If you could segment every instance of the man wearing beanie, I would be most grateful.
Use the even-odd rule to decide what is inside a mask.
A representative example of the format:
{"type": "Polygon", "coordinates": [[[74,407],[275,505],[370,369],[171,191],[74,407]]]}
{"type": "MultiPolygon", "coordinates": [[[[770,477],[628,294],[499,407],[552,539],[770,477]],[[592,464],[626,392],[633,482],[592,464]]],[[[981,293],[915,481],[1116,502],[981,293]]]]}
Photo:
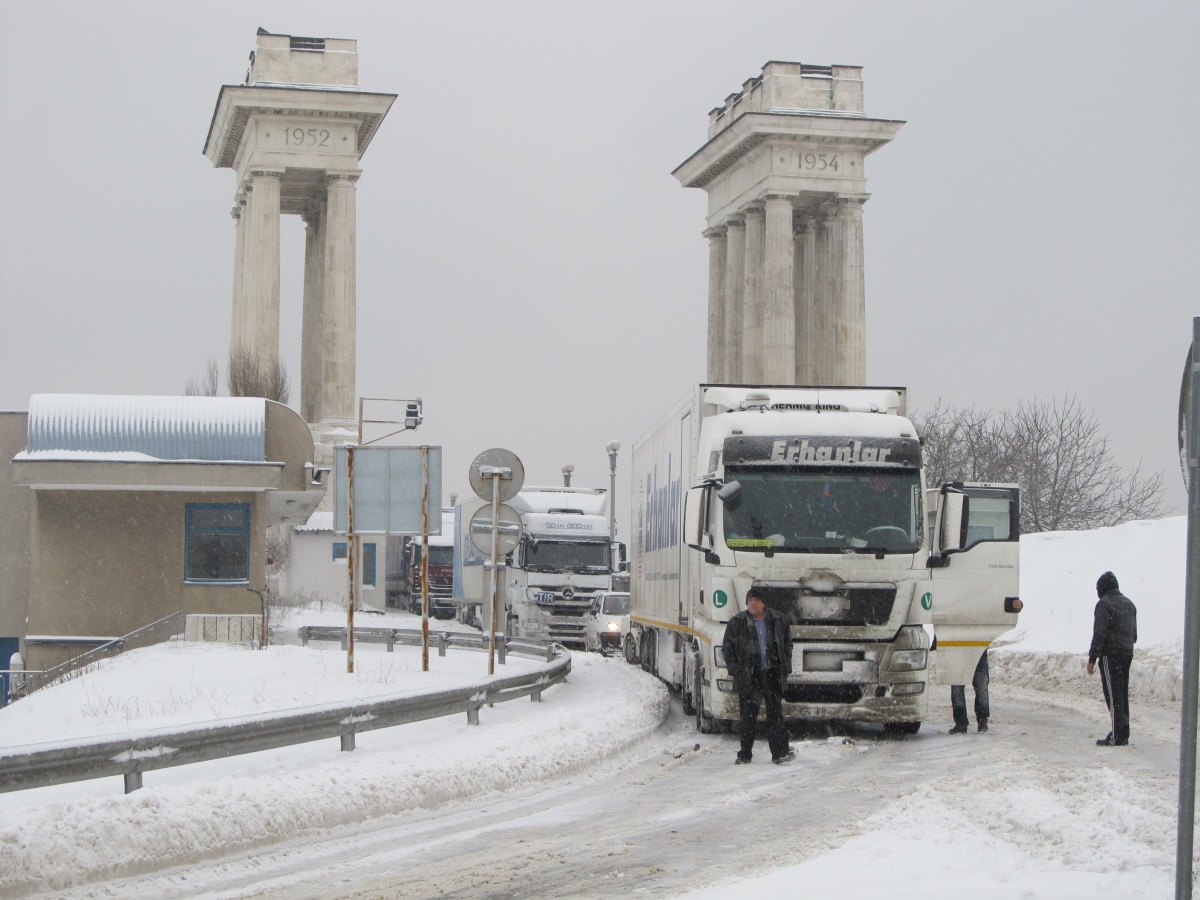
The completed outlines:
{"type": "Polygon", "coordinates": [[[1097,740],[1098,746],[1124,746],[1128,744],[1130,730],[1128,704],[1129,672],[1137,636],[1136,606],[1120,592],[1117,579],[1111,571],[1106,571],[1097,580],[1096,589],[1099,600],[1095,608],[1093,633],[1087,667],[1090,676],[1099,660],[1104,696],[1111,714],[1111,730],[1105,738],[1097,740]]]}

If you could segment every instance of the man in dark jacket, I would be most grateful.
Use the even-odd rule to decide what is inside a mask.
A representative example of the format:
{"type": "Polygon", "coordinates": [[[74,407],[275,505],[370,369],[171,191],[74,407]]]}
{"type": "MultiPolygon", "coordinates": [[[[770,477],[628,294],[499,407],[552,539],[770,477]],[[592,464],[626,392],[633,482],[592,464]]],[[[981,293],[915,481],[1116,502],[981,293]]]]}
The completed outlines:
{"type": "Polygon", "coordinates": [[[1093,637],[1090,645],[1087,669],[1089,675],[1094,673],[1097,659],[1100,665],[1103,691],[1111,716],[1111,729],[1107,737],[1097,740],[1099,746],[1123,746],[1128,744],[1130,730],[1128,704],[1129,673],[1135,643],[1137,639],[1136,606],[1120,592],[1117,579],[1111,571],[1105,571],[1098,580],[1096,587],[1099,600],[1095,608],[1093,637]]]}
{"type": "Polygon", "coordinates": [[[757,718],[761,702],[765,701],[768,744],[775,764],[794,759],[782,713],[782,698],[792,666],[792,643],[789,626],[785,618],[767,607],[759,589],[752,587],[746,594],[746,610],[734,616],[727,625],[723,643],[725,661],[732,678],[735,692],[739,693],[740,731],[740,749],[735,762],[742,764],[751,762],[757,718]]]}

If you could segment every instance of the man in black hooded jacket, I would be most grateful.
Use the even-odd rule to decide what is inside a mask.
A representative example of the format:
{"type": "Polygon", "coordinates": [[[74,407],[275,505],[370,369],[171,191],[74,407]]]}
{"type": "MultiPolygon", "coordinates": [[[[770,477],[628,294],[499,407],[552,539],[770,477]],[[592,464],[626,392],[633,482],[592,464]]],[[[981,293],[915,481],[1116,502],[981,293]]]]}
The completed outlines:
{"type": "Polygon", "coordinates": [[[1098,580],[1096,587],[1099,600],[1095,608],[1093,637],[1090,645],[1087,669],[1089,675],[1094,674],[1096,662],[1099,661],[1104,694],[1111,716],[1111,730],[1105,738],[1097,740],[1098,746],[1123,746],[1128,744],[1130,731],[1128,704],[1129,673],[1135,644],[1137,639],[1136,606],[1120,592],[1117,579],[1111,571],[1105,571],[1098,580]]]}

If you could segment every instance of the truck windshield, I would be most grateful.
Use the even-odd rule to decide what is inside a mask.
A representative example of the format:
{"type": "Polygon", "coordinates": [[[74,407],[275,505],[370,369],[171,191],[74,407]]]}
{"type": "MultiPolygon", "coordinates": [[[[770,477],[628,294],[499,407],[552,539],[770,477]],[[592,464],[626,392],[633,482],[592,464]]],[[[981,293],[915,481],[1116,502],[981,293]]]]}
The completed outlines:
{"type": "Polygon", "coordinates": [[[922,516],[919,472],[915,470],[857,470],[758,466],[751,468],[727,467],[724,481],[741,483],[741,493],[736,502],[724,504],[723,518],[725,542],[733,550],[756,552],[859,552],[912,553],[920,549],[922,516]]]}
{"type": "MultiPolygon", "coordinates": [[[[453,547],[449,546],[429,546],[429,564],[435,566],[449,566],[453,565],[453,547]]],[[[414,565],[420,566],[421,561],[421,553],[422,547],[418,544],[414,544],[415,550],[413,557],[414,565]]]]}
{"type": "Polygon", "coordinates": [[[608,574],[610,570],[608,542],[588,541],[578,541],[564,542],[540,540],[526,542],[524,546],[524,568],[528,571],[557,572],[570,572],[592,574],[608,574]]]}

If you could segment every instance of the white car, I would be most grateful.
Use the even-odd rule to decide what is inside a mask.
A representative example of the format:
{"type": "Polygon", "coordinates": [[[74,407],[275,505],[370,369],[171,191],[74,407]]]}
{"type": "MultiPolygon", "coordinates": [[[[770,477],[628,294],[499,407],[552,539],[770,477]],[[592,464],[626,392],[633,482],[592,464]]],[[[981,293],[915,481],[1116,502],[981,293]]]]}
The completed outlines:
{"type": "Polygon", "coordinates": [[[621,619],[630,613],[630,594],[626,592],[607,592],[597,596],[592,607],[585,617],[585,636],[586,648],[591,651],[598,651],[605,654],[620,649],[622,636],[621,631],[621,619]]]}

